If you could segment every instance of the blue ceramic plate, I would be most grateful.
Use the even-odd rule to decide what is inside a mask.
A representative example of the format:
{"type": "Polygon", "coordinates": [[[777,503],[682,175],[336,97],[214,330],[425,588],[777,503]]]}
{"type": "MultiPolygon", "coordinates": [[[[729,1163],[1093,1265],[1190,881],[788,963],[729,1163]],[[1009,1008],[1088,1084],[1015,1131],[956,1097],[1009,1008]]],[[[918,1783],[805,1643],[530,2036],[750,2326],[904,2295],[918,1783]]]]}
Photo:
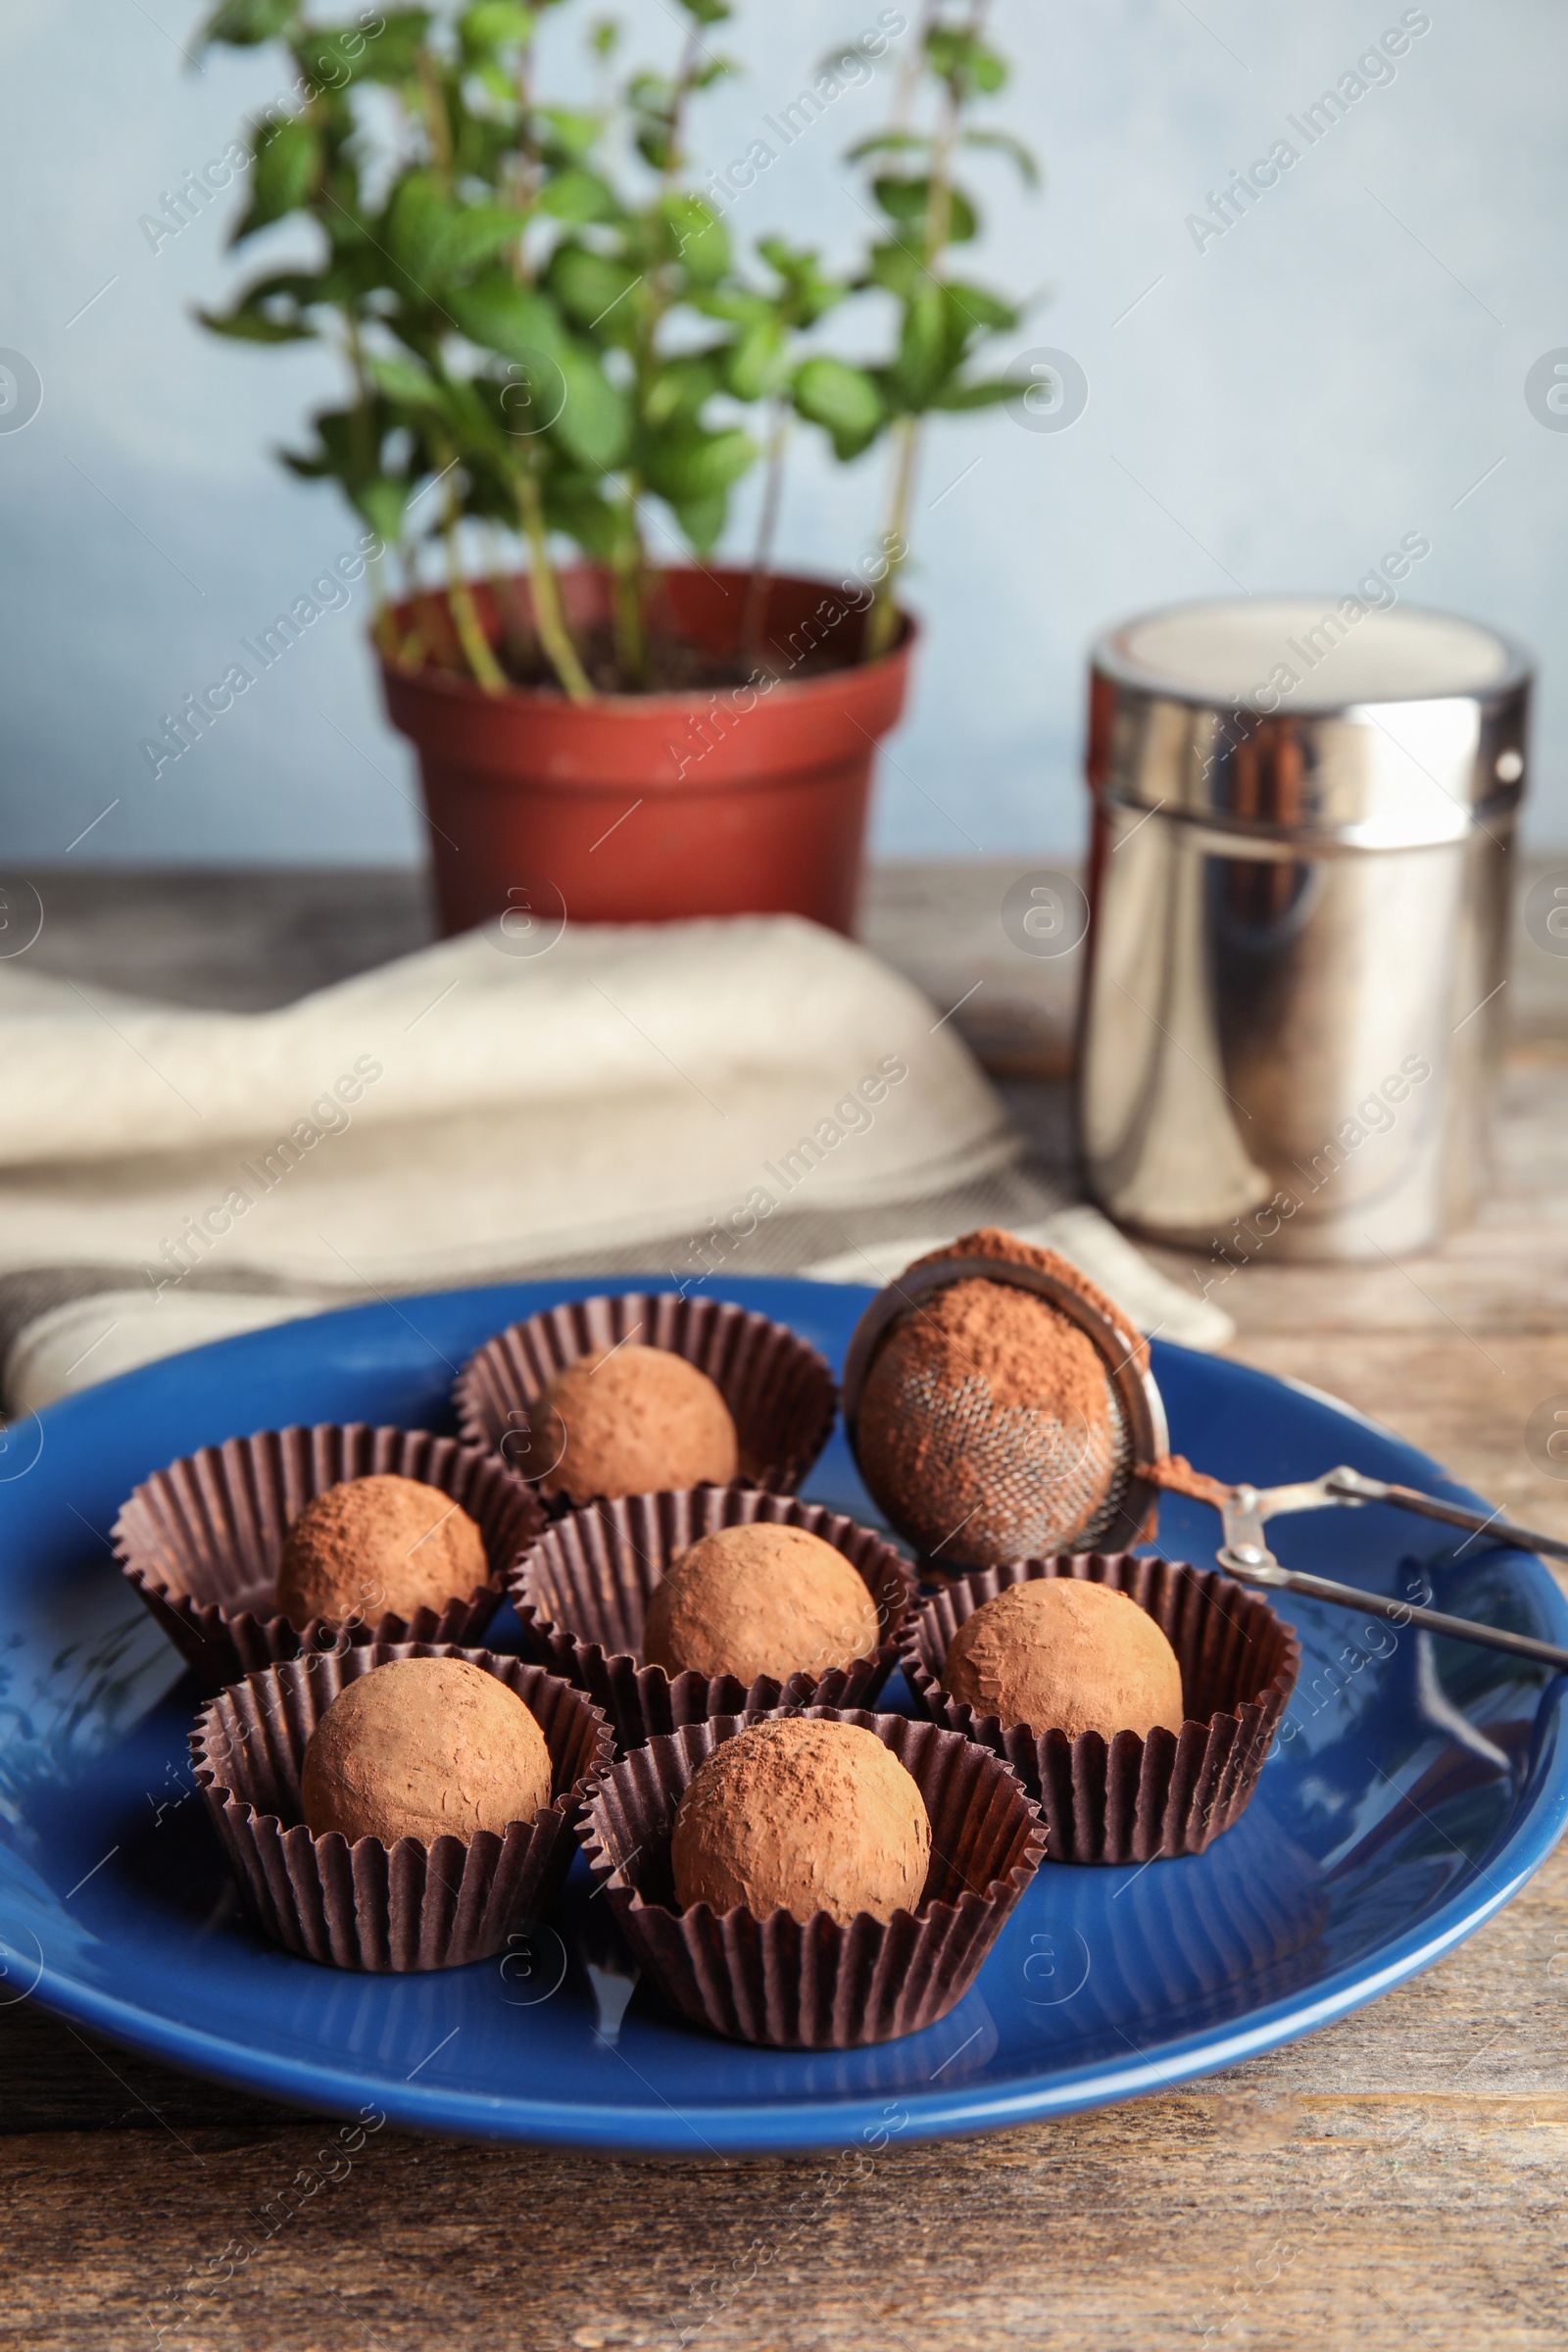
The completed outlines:
{"type": "MultiPolygon", "coordinates": [[[[205,1443],[286,1423],[351,1419],[449,1429],[448,1392],[466,1354],[500,1326],[599,1282],[468,1290],[353,1309],[224,1342],[122,1377],[0,1432],[0,2002],[29,1997],[156,2057],[277,2097],[445,2132],[642,2152],[772,2151],[970,2132],[1087,2107],[1176,2083],[1303,2034],[1430,1964],[1509,1899],[1564,1828],[1568,1776],[1561,1726],[1562,1680],[1494,1653],[1288,1598],[1305,1658],[1279,1746],[1243,1820],[1204,1856],[1116,1871],[1044,1865],[960,2007],[923,2034],[858,2053],[789,2055],[726,2044],[684,2027],[632,1973],[579,1859],[559,1912],[501,1958],[458,1972],[395,1979],[329,1972],[271,1949],[244,1925],[186,1760],[194,1699],[170,1647],[120,1578],[105,1539],[122,1496],[152,1469],[205,1443]]],[[[1174,1445],[1210,1472],[1271,1484],[1348,1462],[1381,1477],[1454,1490],[1414,1450],[1325,1398],[1228,1363],[1155,1346],[1174,1445]]],[[[1568,1609],[1540,1562],[1378,1506],[1281,1521],[1276,1541],[1290,1563],[1567,1642],[1568,1609]]],[[[760,1279],[727,1293],[794,1326],[837,1361],[868,1292],[760,1279]]],[[[1161,1547],[1209,1561],[1218,1522],[1201,1506],[1166,1500],[1161,1547]]],[[[873,1517],[837,1434],[806,1493],[873,1517]]],[[[510,1610],[493,1639],[515,1641],[510,1610]]]]}

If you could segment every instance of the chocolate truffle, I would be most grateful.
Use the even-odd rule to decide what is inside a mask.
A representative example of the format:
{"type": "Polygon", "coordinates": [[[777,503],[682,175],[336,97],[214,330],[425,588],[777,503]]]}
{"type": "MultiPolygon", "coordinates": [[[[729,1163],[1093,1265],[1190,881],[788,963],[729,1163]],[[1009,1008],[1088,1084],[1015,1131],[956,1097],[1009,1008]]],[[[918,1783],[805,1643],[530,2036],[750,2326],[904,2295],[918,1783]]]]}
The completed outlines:
{"type": "Polygon", "coordinates": [[[1171,1644],[1152,1618],[1126,1595],[1104,1585],[1063,1577],[1021,1583],[1008,1588],[975,1611],[955,1634],[941,1680],[950,1693],[984,1716],[998,1716],[1004,1728],[1020,1724],[1039,1734],[1057,1728],[1072,1738],[1093,1730],[1108,1740],[1123,1730],[1145,1736],[1157,1724],[1179,1733],[1184,1719],[1181,1672],[1171,1644]]]}
{"type": "Polygon", "coordinates": [[[624,1344],[577,1358],[555,1377],[528,1406],[527,1446],[514,1453],[514,1466],[549,1493],[566,1494],[573,1502],[734,1480],[739,1465],[735,1426],[719,1390],[703,1371],[670,1349],[624,1344]]]}
{"type": "Polygon", "coordinates": [[[781,1907],[804,1921],[824,1910],[843,1925],[864,1911],[885,1922],[900,1908],[915,1909],[923,1891],[930,1856],[931,1827],[917,1784],[890,1750],[863,1727],[823,1720],[789,1718],[759,1723],[720,1744],[698,1770],[680,1799],[673,1826],[671,1856],[676,1901],[683,1907],[706,1901],[720,1915],[740,1905],[760,1917],[781,1907]]]}
{"type": "Polygon", "coordinates": [[[280,1563],[276,1594],[276,1610],[297,1627],[317,1617],[373,1621],[389,1611],[409,1621],[422,1605],[438,1609],[450,1598],[466,1596],[486,1582],[489,1571],[482,1537],[474,1521],[449,1494],[420,1481],[380,1472],[333,1485],[308,1502],[289,1532],[280,1563]]]}
{"type": "Polygon", "coordinates": [[[816,1536],[797,1527],[758,1523],[721,1528],[702,1537],[674,1559],[651,1596],[642,1646],[644,1661],[674,1675],[688,1669],[709,1677],[731,1674],[748,1686],[763,1675],[782,1683],[797,1672],[818,1676],[875,1651],[881,1639],[875,1600],[845,1555],[816,1536]]]}
{"type": "MultiPolygon", "coordinates": [[[[981,1566],[1077,1548],[1108,1499],[1117,1463],[1106,1368],[1093,1340],[1044,1298],[1013,1286],[975,1276],[929,1294],[895,1324],[866,1372],[857,1414],[856,1451],[864,1482],[895,1525],[924,1551],[952,1564],[981,1566]]],[[[990,1227],[961,1237],[934,1257],[992,1257],[1034,1266],[1070,1285],[1119,1323],[1118,1311],[1060,1255],[990,1227]]]]}
{"type": "Polygon", "coordinates": [[[300,1780],[304,1822],[316,1837],[336,1830],[351,1841],[372,1836],[389,1844],[405,1835],[426,1843],[449,1833],[466,1841],[482,1829],[502,1834],[511,1821],[528,1821],[552,1799],[552,1764],[544,1735],[529,1708],[505,1683],[468,1661],[454,1658],[393,1660],[347,1684],[319,1719],[307,1746],[300,1780]]]}

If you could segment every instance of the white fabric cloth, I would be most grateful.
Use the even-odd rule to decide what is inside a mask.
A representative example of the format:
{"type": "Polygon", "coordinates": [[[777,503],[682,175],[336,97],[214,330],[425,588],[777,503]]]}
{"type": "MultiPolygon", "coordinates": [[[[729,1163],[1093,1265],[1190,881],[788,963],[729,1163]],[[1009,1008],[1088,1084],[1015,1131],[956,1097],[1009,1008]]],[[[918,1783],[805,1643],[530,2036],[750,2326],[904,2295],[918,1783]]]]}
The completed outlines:
{"type": "Polygon", "coordinates": [[[184,1347],[382,1291],[444,1285],[689,1233],[674,1270],[720,1275],[725,1253],[706,1234],[743,1235],[776,1216],[908,1204],[916,1239],[925,1230],[913,1205],[1011,1167],[1022,1149],[1000,1102],[959,1039],[909,984],[848,940],[790,916],[651,926],[572,927],[535,956],[498,930],[466,934],[261,1015],[188,1011],[0,963],[0,1281],[30,1269],[88,1268],[76,1295],[25,1318],[5,1364],[5,1395],[16,1411],[184,1347]]]}
{"type": "Polygon", "coordinates": [[[0,1053],[7,1113],[0,1134],[0,1267],[122,1259],[158,1266],[169,1246],[202,1267],[262,1270],[299,1282],[397,1284],[453,1279],[507,1261],[740,1215],[753,1192],[816,1205],[911,1198],[1014,1159],[1019,1149],[999,1102],[960,1042],[907,983],[837,934],[789,917],[623,928],[568,927],[552,952],[524,959],[469,933],[265,1014],[205,1013],[153,1004],[0,966],[0,1053]]]}

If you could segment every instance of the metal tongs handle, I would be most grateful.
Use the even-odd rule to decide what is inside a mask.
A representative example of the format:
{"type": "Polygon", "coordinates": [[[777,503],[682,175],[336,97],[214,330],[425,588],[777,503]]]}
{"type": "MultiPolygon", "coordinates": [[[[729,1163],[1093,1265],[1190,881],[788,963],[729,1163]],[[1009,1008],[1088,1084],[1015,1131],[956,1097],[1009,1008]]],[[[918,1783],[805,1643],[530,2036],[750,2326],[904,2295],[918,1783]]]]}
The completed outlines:
{"type": "Polygon", "coordinates": [[[1388,1501],[1522,1547],[1568,1558],[1568,1544],[1525,1530],[1499,1518],[1434,1498],[1418,1491],[1383,1482],[1343,1466],[1316,1480],[1261,1491],[1245,1485],[1230,1489],[1220,1508],[1225,1541],[1216,1555],[1219,1565],[1241,1581],[1284,1590],[1343,1605],[1403,1625],[1412,1625],[1568,1670],[1568,1649],[1475,1621],[1367,1592],[1350,1586],[1283,1567],[1266,1544],[1263,1523],[1272,1515],[1329,1505],[1388,1501]]]}

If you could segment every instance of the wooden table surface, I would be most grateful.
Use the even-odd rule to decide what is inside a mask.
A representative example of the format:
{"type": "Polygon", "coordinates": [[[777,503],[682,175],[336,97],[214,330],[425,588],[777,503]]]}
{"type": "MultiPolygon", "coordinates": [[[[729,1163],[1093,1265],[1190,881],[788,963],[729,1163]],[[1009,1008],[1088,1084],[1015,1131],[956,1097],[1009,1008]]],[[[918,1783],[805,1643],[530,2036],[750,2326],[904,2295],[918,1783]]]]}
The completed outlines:
{"type": "MultiPolygon", "coordinates": [[[[694,2338],[709,2352],[872,2352],[883,2345],[975,2352],[1010,2345],[1157,2352],[1191,2344],[1555,2352],[1568,2341],[1568,2244],[1561,2224],[1568,2132],[1568,1846],[1504,1912],[1437,1969],[1309,2038],[1177,2094],[964,2142],[886,2149],[847,2179],[812,2161],[628,2163],[377,2133],[342,2177],[287,2217],[281,2194],[335,2130],[93,2043],[25,2001],[0,2011],[1,2341],[32,2346],[359,2348],[677,2346],[694,2338]],[[231,2273],[191,2327],[170,2326],[171,2296],[224,2252],[231,2273]]],[[[1504,1080],[1495,1187],[1475,1226],[1423,1258],[1362,1270],[1256,1265],[1217,1294],[1239,1323],[1238,1357],[1326,1388],[1387,1422],[1524,1519],[1568,1534],[1568,1489],[1533,1467],[1522,1435],[1533,1405],[1568,1388],[1568,1035],[1557,972],[1540,960],[1504,1080]]],[[[270,1002],[416,941],[422,902],[406,877],[79,878],[53,893],[52,966],[197,1001],[270,1002]]],[[[910,868],[879,878],[867,929],[936,989],[963,960],[945,928],[975,879],[910,868]]],[[[1052,1072],[1061,975],[980,1037],[1010,1067],[1052,1072]]],[[[1008,1090],[1047,1153],[1065,1152],[1063,1088],[1049,1074],[1008,1090]]]]}

